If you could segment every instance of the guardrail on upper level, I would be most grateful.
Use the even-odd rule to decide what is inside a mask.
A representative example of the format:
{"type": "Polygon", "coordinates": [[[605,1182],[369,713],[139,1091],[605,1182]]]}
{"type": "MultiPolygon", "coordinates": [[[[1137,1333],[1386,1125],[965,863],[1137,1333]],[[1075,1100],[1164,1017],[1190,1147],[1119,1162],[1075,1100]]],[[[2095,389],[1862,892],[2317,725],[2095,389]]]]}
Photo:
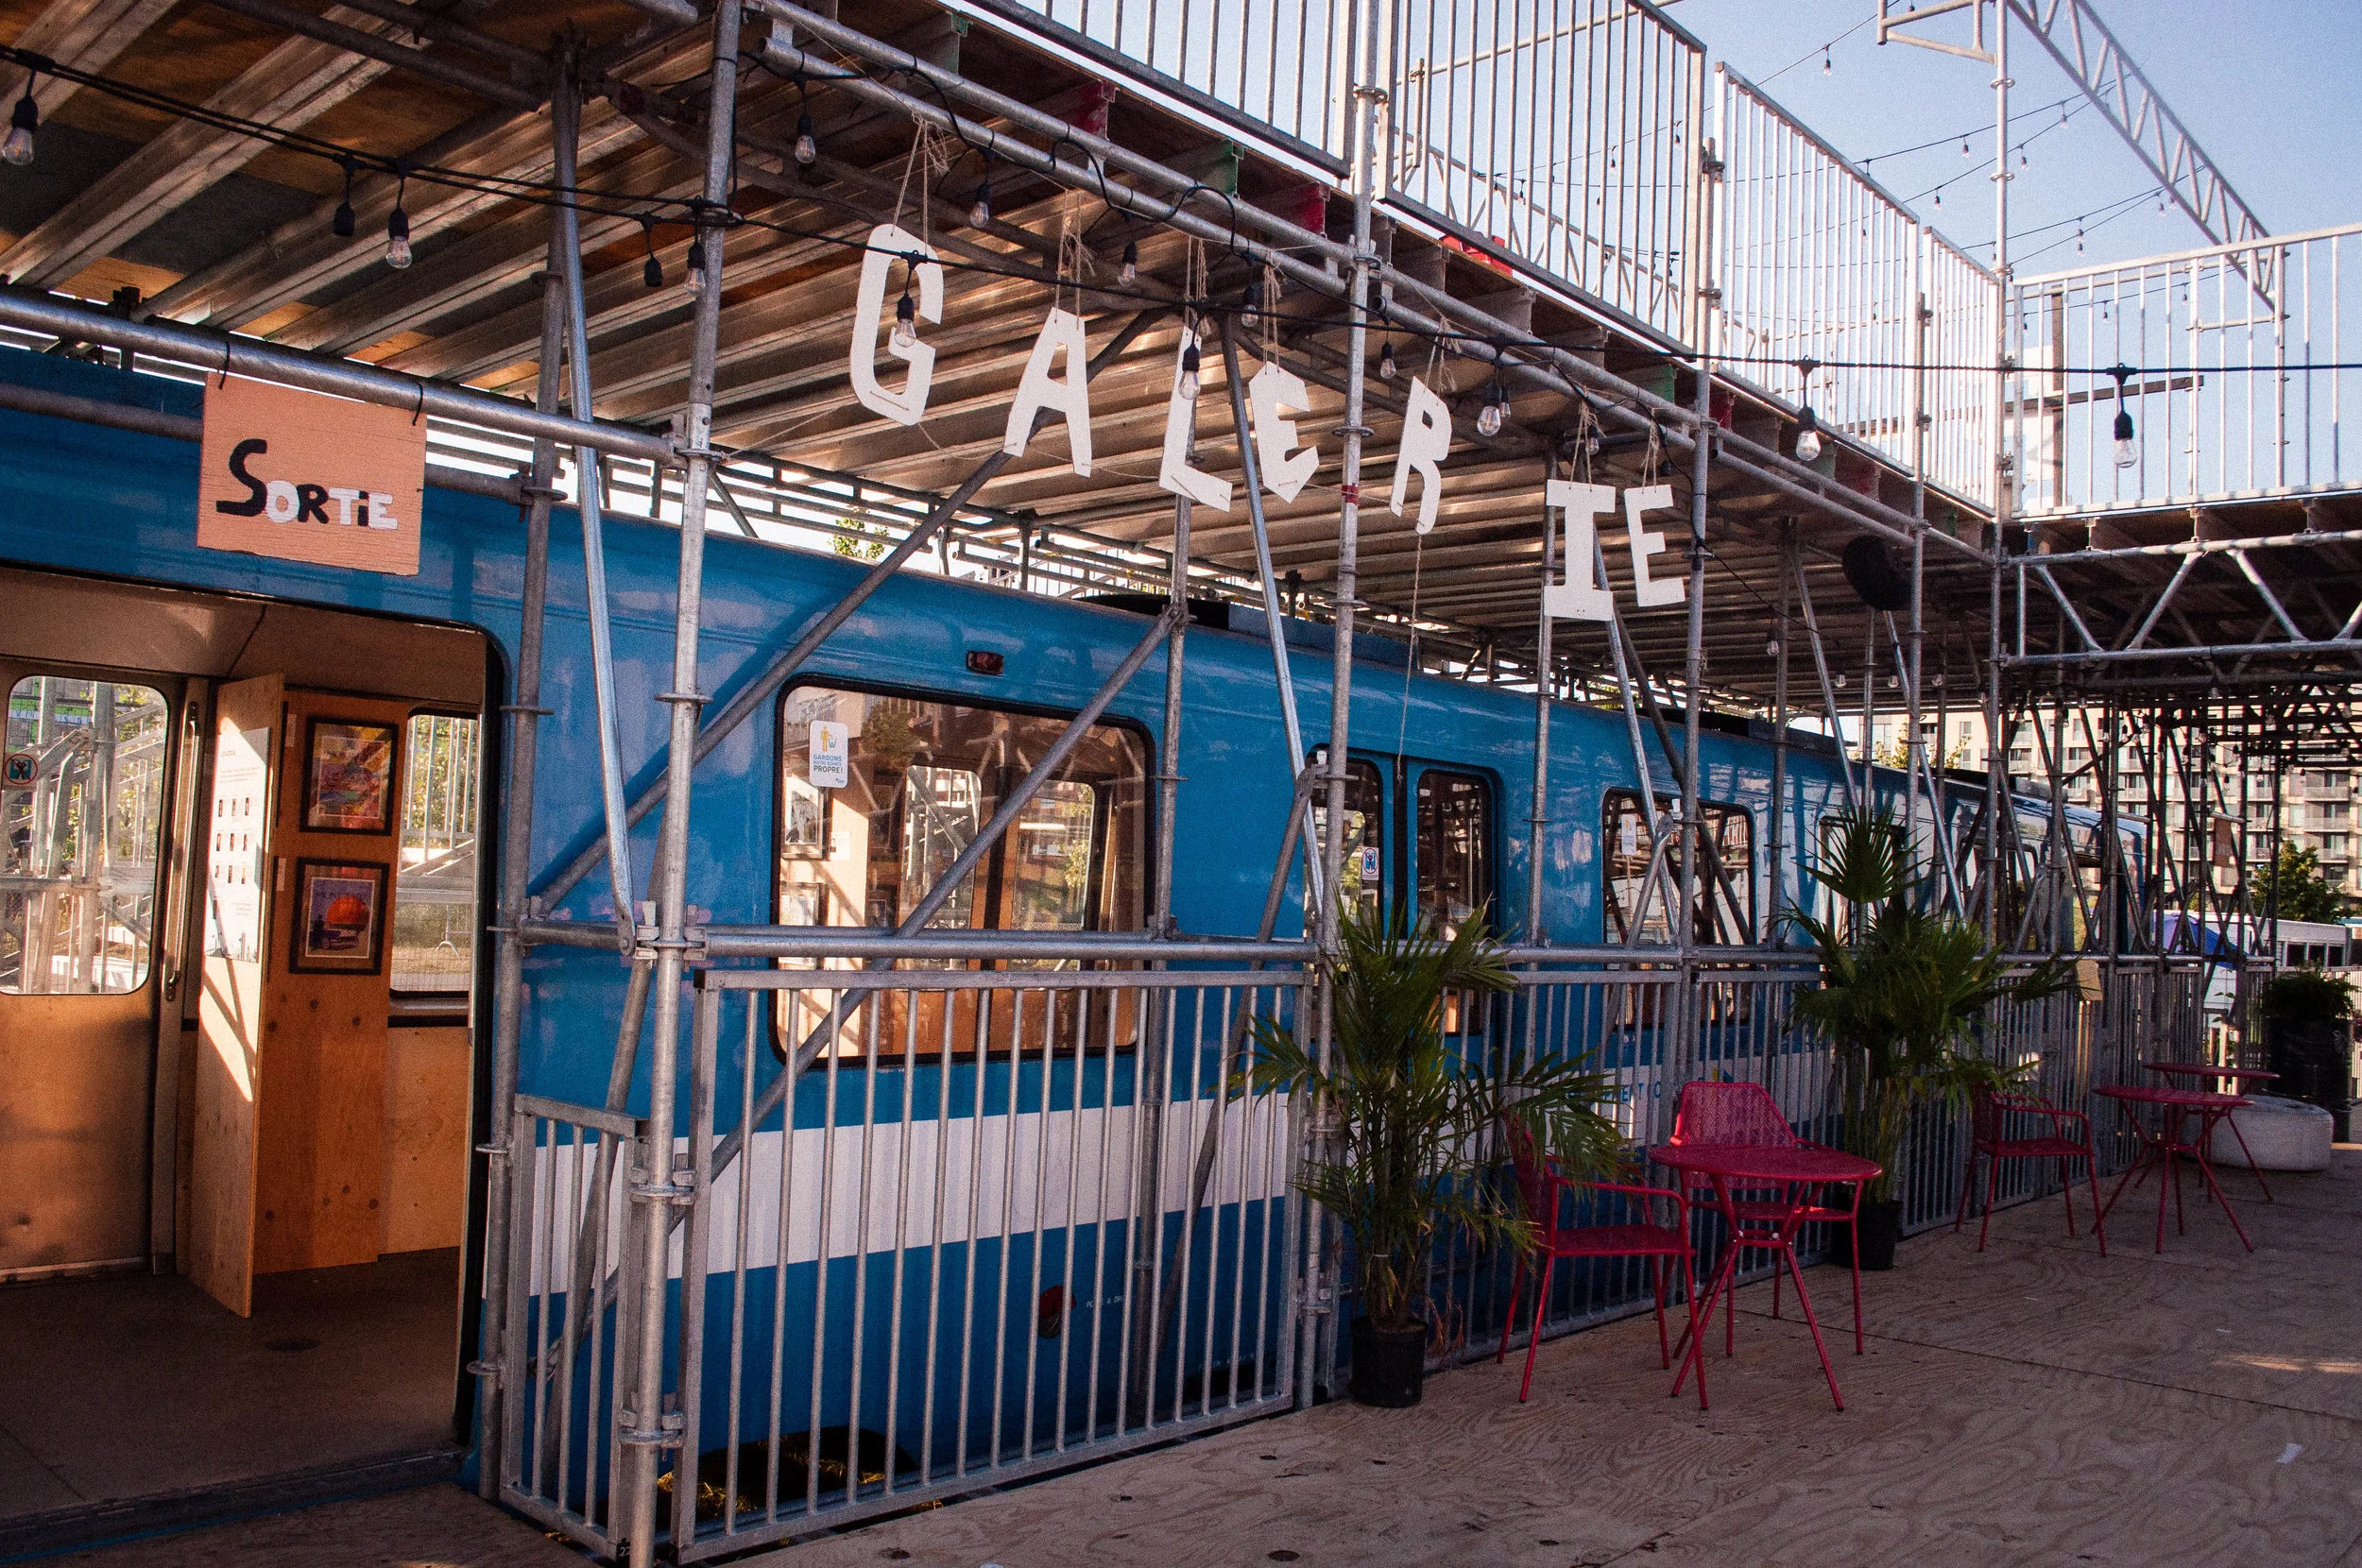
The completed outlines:
{"type": "Polygon", "coordinates": [[[1906,471],[1923,465],[1927,483],[1983,507],[1992,504],[1991,378],[1977,366],[1992,364],[1998,286],[1994,275],[1944,241],[1895,198],[1743,78],[1718,64],[1712,135],[1722,168],[1714,221],[1719,367],[1726,377],[1794,408],[1810,404],[1823,427],[1879,452],[1906,471]]]}
{"type": "Polygon", "coordinates": [[[2348,226],[2025,279],[2014,284],[2011,326],[2023,372],[2010,380],[2010,434],[2022,477],[2021,512],[2033,517],[2149,509],[2350,489],[2362,484],[2362,450],[2342,440],[2342,413],[2362,392],[2362,370],[2351,366],[2362,319],[2362,225],[2348,226]],[[2134,440],[2122,467],[2114,435],[2119,406],[2133,418],[2134,440]],[[2127,371],[2119,405],[2114,366],[2127,371]]]}
{"type": "Polygon", "coordinates": [[[1530,5],[1512,0],[1396,0],[1388,18],[1383,69],[1393,105],[1383,196],[1389,204],[1573,289],[1675,344],[1693,345],[1698,165],[1704,95],[1703,47],[1651,7],[1632,0],[1562,0],[1558,5],[1530,5]]]}

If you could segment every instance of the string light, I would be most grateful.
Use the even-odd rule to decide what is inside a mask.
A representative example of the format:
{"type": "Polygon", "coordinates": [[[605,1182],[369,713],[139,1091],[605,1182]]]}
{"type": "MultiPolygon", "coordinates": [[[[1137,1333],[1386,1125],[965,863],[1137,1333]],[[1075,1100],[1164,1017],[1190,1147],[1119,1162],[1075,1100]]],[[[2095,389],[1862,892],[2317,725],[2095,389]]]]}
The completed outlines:
{"type": "Polygon", "coordinates": [[[1971,145],[1965,136],[1962,140],[1960,148],[1962,159],[1969,159],[1972,155],[1971,145]]]}
{"type": "Polygon", "coordinates": [[[336,238],[349,239],[354,236],[357,229],[357,217],[351,203],[351,189],[356,171],[354,161],[349,156],[341,161],[343,172],[343,193],[341,201],[332,217],[332,232],[336,238]]]}
{"type": "Polygon", "coordinates": [[[1480,411],[1476,423],[1480,435],[1489,437],[1498,435],[1503,427],[1509,408],[1509,398],[1497,374],[1487,387],[1484,403],[1480,411]]]}
{"type": "Polygon", "coordinates": [[[406,174],[398,187],[397,201],[387,220],[387,246],[385,258],[388,265],[398,270],[409,267],[414,259],[409,217],[405,210],[406,174]]]}
{"type": "Polygon", "coordinates": [[[1124,247],[1119,270],[1119,281],[1124,286],[1131,286],[1137,283],[1138,275],[1138,248],[1137,241],[1127,241],[1124,247]]]}
{"type": "Polygon", "coordinates": [[[906,261],[905,287],[896,306],[895,322],[891,335],[894,345],[907,349],[916,344],[916,305],[911,290],[915,266],[906,261]]]}
{"type": "Polygon", "coordinates": [[[1391,383],[1396,379],[1398,372],[1394,345],[1389,337],[1383,343],[1378,364],[1377,373],[1380,381],[1391,383]]]}
{"type": "Polygon", "coordinates": [[[1181,356],[1178,390],[1184,400],[1194,402],[1199,396],[1201,388],[1201,357],[1197,344],[1192,340],[1186,344],[1181,356]]]}
{"type": "Polygon", "coordinates": [[[4,139],[0,139],[0,159],[12,166],[23,167],[32,164],[35,155],[35,134],[39,122],[39,108],[34,96],[35,75],[28,71],[23,94],[13,109],[10,128],[4,139]]]}
{"type": "Polygon", "coordinates": [[[980,229],[987,228],[992,223],[993,213],[989,171],[987,167],[987,172],[978,188],[967,215],[969,227],[980,229]]]}
{"type": "Polygon", "coordinates": [[[799,114],[793,149],[794,160],[800,165],[810,166],[816,161],[819,151],[813,116],[806,111],[799,114]]]}
{"type": "Polygon", "coordinates": [[[652,218],[644,216],[641,219],[646,251],[642,271],[644,286],[651,291],[661,288],[663,281],[661,264],[656,253],[653,234],[654,223],[652,218]]]}
{"type": "Polygon", "coordinates": [[[2133,370],[2130,366],[2119,364],[2109,371],[2116,380],[2116,409],[2113,429],[2114,467],[2121,470],[2136,468],[2141,458],[2132,418],[2125,402],[2126,384],[2133,370]]]}
{"type": "Polygon", "coordinates": [[[1833,67],[1829,50],[1824,46],[1822,71],[1824,76],[1832,75],[1833,67]]]}
{"type": "Polygon", "coordinates": [[[702,297],[707,286],[706,270],[707,257],[701,233],[691,241],[685,259],[684,287],[693,298],[702,297]]]}

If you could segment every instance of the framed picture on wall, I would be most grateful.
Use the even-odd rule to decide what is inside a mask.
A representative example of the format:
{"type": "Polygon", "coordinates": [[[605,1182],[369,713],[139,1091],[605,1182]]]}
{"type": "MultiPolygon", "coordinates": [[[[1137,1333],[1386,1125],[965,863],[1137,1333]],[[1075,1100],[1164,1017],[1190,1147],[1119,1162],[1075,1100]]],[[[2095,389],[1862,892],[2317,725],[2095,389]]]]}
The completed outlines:
{"type": "Polygon", "coordinates": [[[296,865],[296,893],[290,968],[298,972],[374,975],[382,970],[389,874],[386,865],[300,859],[296,865]]]}
{"type": "Polygon", "coordinates": [[[362,721],[315,717],[309,721],[304,769],[303,828],[307,831],[385,834],[392,831],[395,770],[400,731],[395,725],[362,721]]]}
{"type": "Polygon", "coordinates": [[[828,793],[802,778],[788,775],[783,780],[783,815],[780,837],[782,858],[794,860],[818,860],[827,858],[828,793]]]}

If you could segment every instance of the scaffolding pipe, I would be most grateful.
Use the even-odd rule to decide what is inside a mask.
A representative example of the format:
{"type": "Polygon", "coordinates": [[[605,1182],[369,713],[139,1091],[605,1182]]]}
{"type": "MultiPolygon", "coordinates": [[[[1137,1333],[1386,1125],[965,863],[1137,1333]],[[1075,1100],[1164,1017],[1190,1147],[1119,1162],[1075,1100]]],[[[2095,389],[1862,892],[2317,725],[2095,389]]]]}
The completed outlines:
{"type": "MultiPolygon", "coordinates": [[[[697,1439],[668,1428],[660,1410],[665,1392],[670,1219],[678,1203],[696,1202],[696,1186],[676,1182],[673,1167],[679,1055],[691,789],[701,697],[697,690],[704,532],[713,454],[710,444],[726,227],[710,217],[728,212],[736,127],[741,0],[718,0],[714,8],[703,205],[697,211],[706,275],[696,298],[683,433],[685,452],[672,689],[659,697],[669,704],[668,793],[651,877],[657,900],[649,1099],[642,1145],[646,1165],[631,1186],[641,1284],[631,1409],[615,1411],[622,1442],[639,1457],[626,1470],[630,1568],[652,1568],[656,1542],[659,1478],[667,1447],[693,1456],[697,1439]]],[[[610,867],[620,892],[629,882],[625,810],[619,770],[607,779],[610,867]]],[[[577,251],[568,256],[572,323],[578,356],[586,352],[577,251]]],[[[576,360],[577,413],[590,408],[587,355],[576,360]]],[[[693,1487],[676,1488],[677,1518],[693,1522],[693,1487]]],[[[572,209],[567,207],[567,239],[575,239],[572,209]]],[[[586,534],[594,508],[585,507],[586,534]]],[[[625,911],[625,930],[636,938],[625,911]]]]}
{"type": "MultiPolygon", "coordinates": [[[[621,720],[613,656],[596,453],[586,446],[576,446],[576,507],[581,527],[599,751],[599,777],[618,949],[628,954],[636,941],[636,913],[621,752],[621,720]]],[[[558,247],[567,309],[567,361],[570,373],[572,411],[580,418],[593,409],[578,214],[572,203],[557,206],[558,247]]],[[[553,128],[556,179],[568,190],[575,184],[580,100],[569,82],[554,101],[553,128]]]]}

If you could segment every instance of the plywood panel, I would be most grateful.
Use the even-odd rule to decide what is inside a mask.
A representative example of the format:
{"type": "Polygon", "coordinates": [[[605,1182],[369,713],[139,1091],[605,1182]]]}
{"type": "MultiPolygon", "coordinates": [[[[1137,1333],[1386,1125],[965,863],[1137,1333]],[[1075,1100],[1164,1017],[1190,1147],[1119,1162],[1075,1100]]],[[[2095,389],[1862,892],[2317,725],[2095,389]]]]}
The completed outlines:
{"type": "Polygon", "coordinates": [[[386,1023],[389,985],[384,963],[374,975],[299,973],[288,966],[300,912],[295,884],[298,861],[308,858],[387,866],[387,905],[379,917],[388,922],[398,833],[311,832],[303,828],[303,752],[310,721],[317,717],[403,724],[409,704],[300,691],[287,693],[274,848],[275,896],[268,955],[271,978],[265,1005],[269,1077],[261,1100],[254,1268],[260,1273],[371,1262],[378,1257],[383,1233],[386,1023]]]}
{"type": "Polygon", "coordinates": [[[269,763],[277,753],[283,692],[280,677],[268,676],[224,686],[219,691],[214,769],[205,830],[206,917],[191,1155],[191,1216],[187,1270],[199,1286],[240,1317],[250,1314],[260,1086],[267,1026],[264,1012],[271,824],[275,816],[269,763]]]}
{"type": "Polygon", "coordinates": [[[460,1246],[465,1237],[465,1208],[468,1173],[471,1047],[470,1031],[463,1026],[387,1031],[382,1251],[387,1253],[460,1246]]]}

